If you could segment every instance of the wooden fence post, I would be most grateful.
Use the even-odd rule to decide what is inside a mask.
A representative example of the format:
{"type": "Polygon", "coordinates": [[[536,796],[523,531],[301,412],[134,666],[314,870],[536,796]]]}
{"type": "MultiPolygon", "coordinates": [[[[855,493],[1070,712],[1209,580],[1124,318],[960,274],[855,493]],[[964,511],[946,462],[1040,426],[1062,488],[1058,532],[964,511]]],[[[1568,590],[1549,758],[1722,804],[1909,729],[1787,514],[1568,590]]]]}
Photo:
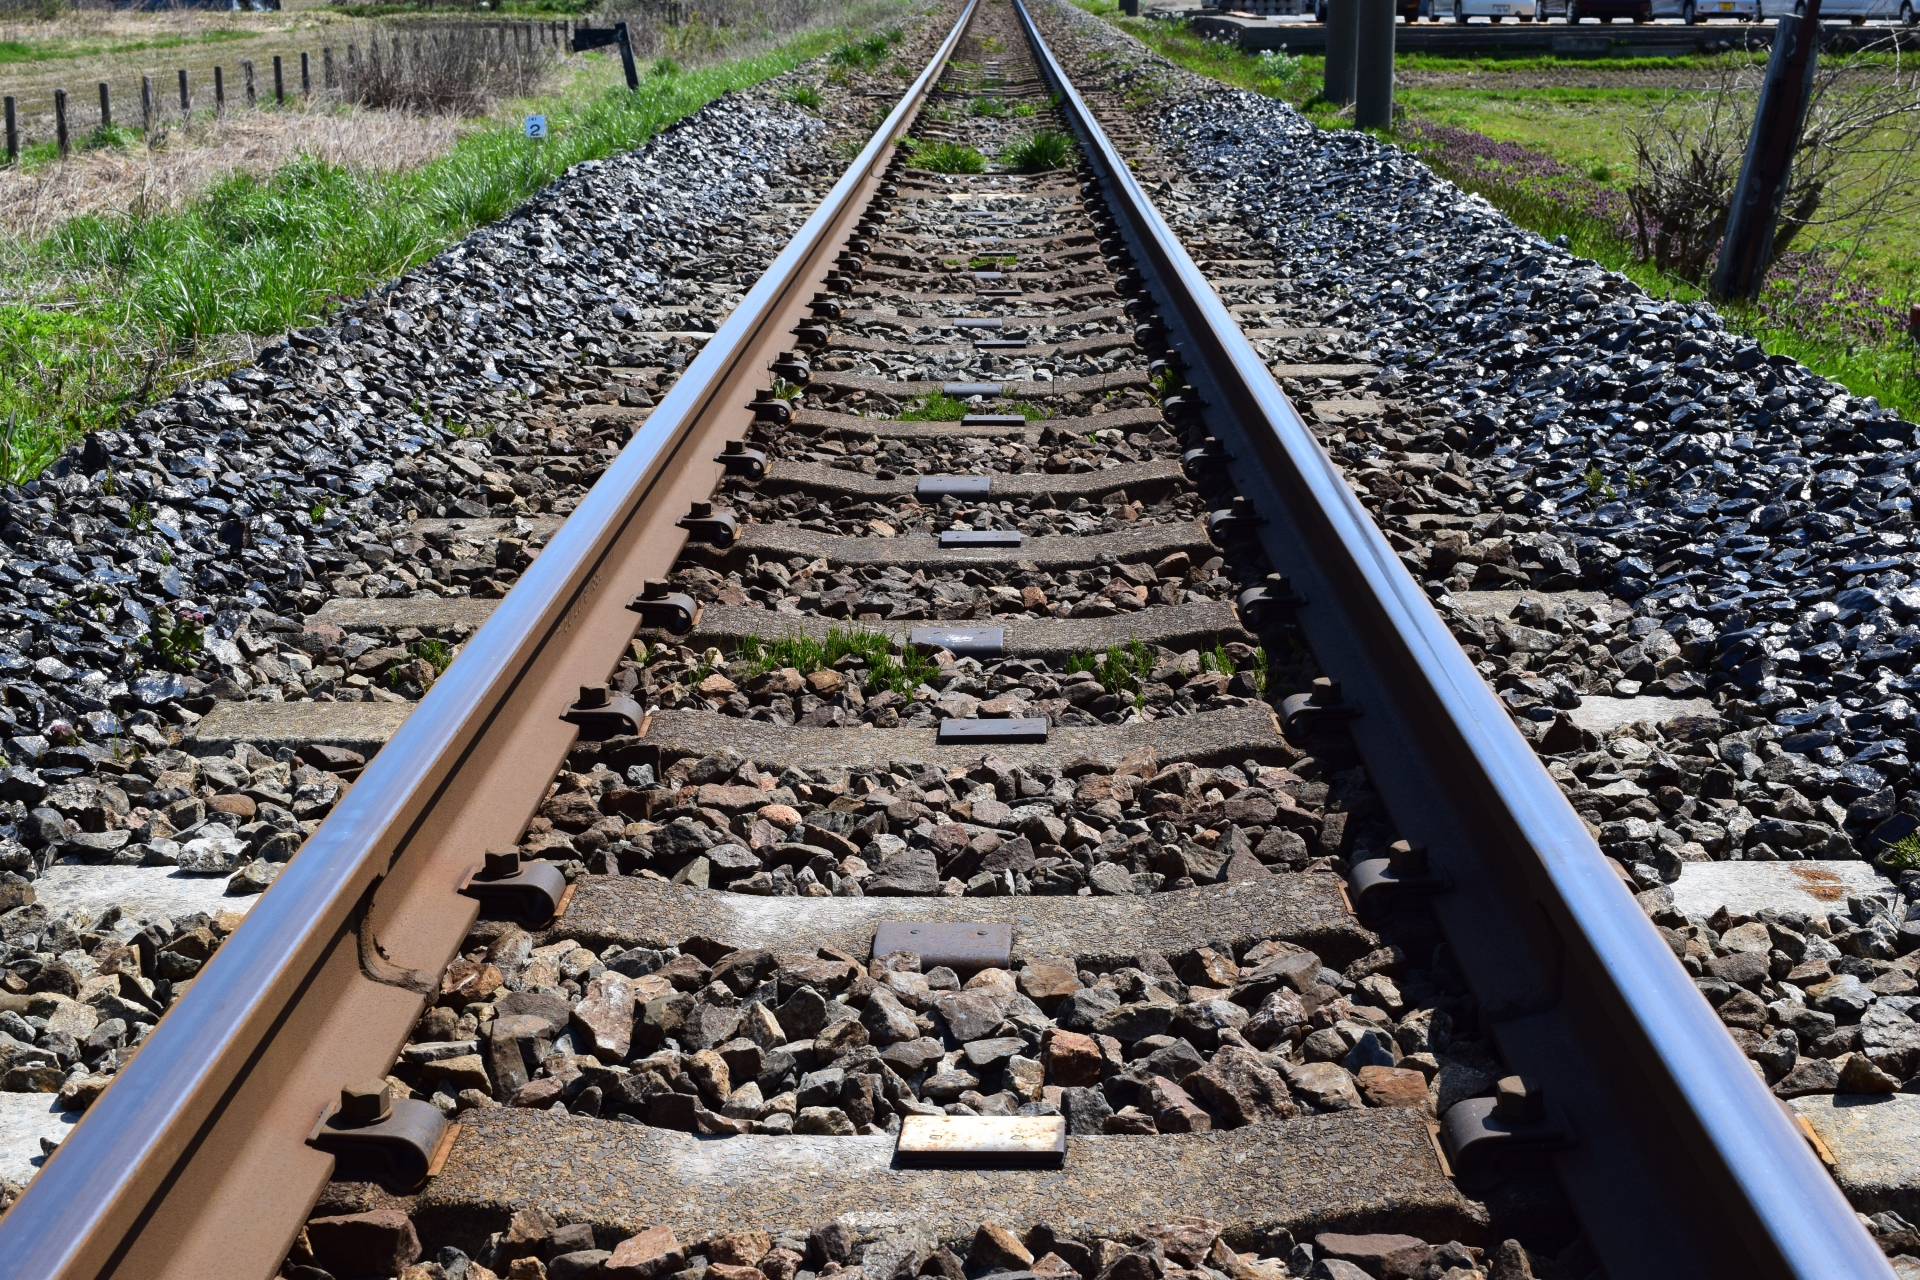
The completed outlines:
{"type": "Polygon", "coordinates": [[[151,75],[142,75],[142,130],[143,134],[150,132],[153,124],[154,108],[153,81],[151,75]]]}
{"type": "Polygon", "coordinates": [[[103,134],[112,127],[112,121],[110,87],[108,83],[103,81],[97,84],[99,98],[100,114],[100,127],[103,134]]]}
{"type": "Polygon", "coordinates": [[[249,59],[243,59],[241,64],[243,73],[244,93],[247,107],[252,110],[257,104],[254,63],[249,59]]]}
{"type": "Polygon", "coordinates": [[[273,60],[274,94],[277,106],[283,106],[285,102],[284,70],[282,55],[274,55],[273,60]]]}
{"type": "Polygon", "coordinates": [[[214,68],[214,110],[216,118],[223,117],[225,102],[224,79],[224,68],[216,64],[214,68]]]}
{"type": "Polygon", "coordinates": [[[191,112],[191,100],[189,90],[189,78],[187,69],[178,69],[177,75],[180,106],[183,122],[190,118],[191,112]]]}
{"type": "Polygon", "coordinates": [[[323,88],[330,90],[336,86],[336,81],[333,54],[331,46],[325,46],[322,51],[323,73],[323,88]]]}
{"type": "Polygon", "coordinates": [[[55,88],[54,93],[54,102],[57,150],[60,157],[64,159],[70,155],[70,145],[67,110],[67,91],[63,88],[55,88]]]}
{"type": "Polygon", "coordinates": [[[9,95],[4,97],[4,115],[6,159],[9,166],[18,162],[19,142],[16,99],[9,95]]]}
{"type": "Polygon", "coordinates": [[[301,92],[303,97],[311,97],[311,73],[310,52],[302,51],[300,56],[301,62],[301,92]]]}

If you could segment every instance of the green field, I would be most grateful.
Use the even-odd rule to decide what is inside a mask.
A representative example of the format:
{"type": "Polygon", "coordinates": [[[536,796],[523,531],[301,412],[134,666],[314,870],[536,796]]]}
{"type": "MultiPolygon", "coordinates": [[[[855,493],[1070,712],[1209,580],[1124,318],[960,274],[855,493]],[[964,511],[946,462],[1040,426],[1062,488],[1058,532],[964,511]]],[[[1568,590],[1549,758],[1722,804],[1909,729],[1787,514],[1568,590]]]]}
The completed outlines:
{"type": "MultiPolygon", "coordinates": [[[[1700,297],[1699,289],[1638,260],[1622,216],[1637,175],[1632,128],[1664,103],[1697,103],[1723,69],[1751,60],[1747,54],[1656,59],[1444,58],[1421,53],[1397,58],[1396,102],[1405,111],[1390,139],[1419,153],[1447,178],[1486,197],[1520,224],[1547,236],[1566,235],[1574,251],[1626,273],[1651,292],[1686,299],[1700,297]]],[[[1920,358],[1897,324],[1920,299],[1920,203],[1899,196],[1871,218],[1810,230],[1774,273],[1758,306],[1725,305],[1729,324],[1756,338],[1768,351],[1793,356],[1860,395],[1872,395],[1911,418],[1920,416],[1920,358]]],[[[1322,127],[1341,127],[1346,121],[1318,97],[1323,62],[1318,57],[1254,56],[1223,43],[1199,39],[1177,24],[1120,17],[1114,0],[1076,0],[1183,67],[1229,84],[1288,101],[1322,127]]],[[[1920,154],[1906,153],[1905,197],[1920,189],[1920,154]]],[[[1867,63],[1862,74],[1889,69],[1885,60],[1867,63]]]]}
{"type": "MultiPolygon", "coordinates": [[[[866,23],[855,29],[818,30],[786,41],[768,52],[689,71],[661,62],[633,93],[602,69],[585,87],[519,103],[459,138],[447,155],[399,173],[355,172],[303,158],[261,178],[232,175],[179,211],[143,216],[75,217],[41,243],[0,247],[0,476],[27,478],[53,459],[78,433],[112,424],[183,376],[205,370],[223,335],[270,335],[320,321],[343,299],[400,274],[479,226],[499,218],[575,164],[639,147],[663,128],[725,93],[767,80],[865,34],[866,23]],[[516,123],[524,111],[547,114],[551,137],[529,142],[516,123]]],[[[868,5],[861,18],[897,19],[903,5],[868,5]]]]}

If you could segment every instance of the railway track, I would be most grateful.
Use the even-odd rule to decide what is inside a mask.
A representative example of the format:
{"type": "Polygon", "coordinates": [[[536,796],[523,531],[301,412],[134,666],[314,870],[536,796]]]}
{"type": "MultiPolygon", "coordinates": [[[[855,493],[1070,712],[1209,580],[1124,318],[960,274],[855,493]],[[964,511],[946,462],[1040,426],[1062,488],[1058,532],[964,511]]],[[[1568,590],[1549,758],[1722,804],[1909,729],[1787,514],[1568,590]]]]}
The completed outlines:
{"type": "Polygon", "coordinates": [[[1123,101],[1090,110],[1023,7],[971,0],[927,68],[798,235],[655,406],[629,413],[633,435],[565,523],[420,522],[422,540],[490,539],[521,577],[500,601],[333,600],[319,617],[347,629],[480,629],[420,703],[218,704],[197,729],[202,742],[272,741],[346,768],[345,748],[378,754],[0,1224],[0,1252],[19,1276],[393,1274],[423,1258],[446,1274],[764,1277],[836,1274],[1231,1275],[1873,1275],[1887,1267],[1795,1128],[1753,1073],[1152,205],[1105,129],[1125,130],[1123,101]],[[1047,132],[1070,134],[1078,154],[1052,165],[1047,132]]]}

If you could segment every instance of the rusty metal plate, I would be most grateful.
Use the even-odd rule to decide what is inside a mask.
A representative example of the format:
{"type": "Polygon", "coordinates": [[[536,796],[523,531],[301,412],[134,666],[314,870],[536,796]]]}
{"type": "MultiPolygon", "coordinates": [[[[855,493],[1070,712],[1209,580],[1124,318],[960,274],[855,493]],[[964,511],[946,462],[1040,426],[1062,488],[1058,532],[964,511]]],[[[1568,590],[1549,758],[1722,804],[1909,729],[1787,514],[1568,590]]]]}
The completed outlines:
{"type": "Polygon", "coordinates": [[[950,495],[957,497],[978,497],[988,495],[991,487],[991,476],[942,474],[944,475],[924,475],[918,478],[915,491],[918,498],[937,498],[950,495]]]}
{"type": "Polygon", "coordinates": [[[941,533],[939,545],[943,548],[984,546],[989,547],[1016,547],[1022,545],[1022,534],[1016,530],[948,530],[941,533]]]}
{"type": "Polygon", "coordinates": [[[934,628],[914,627],[910,633],[910,644],[946,649],[958,657],[999,658],[1005,654],[1004,627],[934,628]]]}
{"type": "Polygon", "coordinates": [[[950,1167],[1060,1167],[1066,1152],[1066,1121],[1064,1116],[913,1116],[904,1117],[896,1148],[896,1160],[901,1164],[950,1167]]]}
{"type": "Polygon", "coordinates": [[[896,952],[912,952],[920,955],[922,971],[945,965],[959,972],[971,972],[986,968],[1010,968],[1012,923],[881,920],[877,924],[871,953],[876,957],[896,952]]]}
{"type": "Polygon", "coordinates": [[[996,719],[947,719],[940,722],[937,741],[941,744],[1046,743],[1048,722],[1045,716],[996,719]]]}

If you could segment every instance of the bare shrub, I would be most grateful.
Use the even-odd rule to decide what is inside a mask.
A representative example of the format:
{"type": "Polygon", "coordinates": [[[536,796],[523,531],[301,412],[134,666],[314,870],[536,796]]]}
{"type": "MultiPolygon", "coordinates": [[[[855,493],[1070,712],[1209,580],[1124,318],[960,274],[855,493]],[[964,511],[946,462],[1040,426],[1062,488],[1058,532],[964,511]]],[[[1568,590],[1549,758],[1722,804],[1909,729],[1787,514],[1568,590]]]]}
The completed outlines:
{"type": "Polygon", "coordinates": [[[855,7],[851,4],[806,0],[656,0],[633,5],[617,1],[588,21],[588,25],[606,25],[626,20],[637,58],[665,57],[690,65],[741,55],[756,44],[770,43],[799,31],[836,20],[840,11],[855,7]]]}
{"type": "MultiPolygon", "coordinates": [[[[1884,47],[1822,60],[1775,231],[1773,251],[1776,261],[1807,228],[1847,225],[1862,229],[1919,204],[1914,169],[1920,150],[1920,76],[1884,47]]],[[[1632,231],[1639,256],[1672,274],[1698,284],[1712,268],[1730,210],[1756,106],[1763,66],[1742,61],[1724,67],[1706,93],[1676,94],[1654,108],[1644,121],[1631,129],[1637,173],[1629,192],[1632,231]]]]}
{"type": "Polygon", "coordinates": [[[460,23],[394,34],[390,29],[376,29],[363,47],[359,43],[340,74],[340,100],[367,107],[477,116],[486,114],[500,99],[532,95],[557,63],[557,51],[538,42],[526,43],[521,28],[460,23]]]}

